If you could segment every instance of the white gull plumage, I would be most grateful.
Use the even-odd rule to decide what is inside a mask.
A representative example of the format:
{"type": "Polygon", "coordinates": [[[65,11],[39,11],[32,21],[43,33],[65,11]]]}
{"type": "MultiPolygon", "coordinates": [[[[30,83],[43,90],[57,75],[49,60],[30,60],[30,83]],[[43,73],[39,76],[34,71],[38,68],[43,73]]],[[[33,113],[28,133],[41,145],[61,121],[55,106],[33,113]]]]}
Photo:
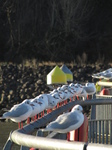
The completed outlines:
{"type": "Polygon", "coordinates": [[[71,112],[68,112],[63,114],[59,116],[58,116],[56,120],[51,122],[47,125],[45,129],[42,129],[42,131],[51,131],[61,133],[66,133],[70,131],[78,129],[83,123],[84,121],[84,116],[82,112],[83,110],[82,106],[78,105],[76,105],[72,108],[71,112]]]}
{"type": "Polygon", "coordinates": [[[47,94],[48,100],[48,107],[47,105],[46,109],[50,109],[54,108],[57,104],[58,102],[56,97],[51,94],[47,94]]]}
{"type": "Polygon", "coordinates": [[[77,96],[82,98],[83,101],[87,99],[87,93],[85,89],[83,88],[81,93],[79,94],[77,94],[77,96]]]}
{"type": "Polygon", "coordinates": [[[19,123],[27,119],[31,114],[33,110],[32,105],[34,104],[31,104],[29,100],[25,99],[27,100],[25,100],[21,103],[13,106],[10,110],[2,115],[2,117],[0,117],[0,119],[10,119],[14,122],[18,122],[19,123]]]}
{"type": "Polygon", "coordinates": [[[40,94],[40,95],[31,100],[31,101],[36,103],[38,106],[36,110],[34,111],[38,111],[36,113],[38,114],[39,113],[46,109],[48,106],[48,99],[47,94],[40,94]]]}
{"type": "Polygon", "coordinates": [[[74,90],[68,85],[63,85],[62,87],[58,87],[57,89],[59,92],[63,92],[63,97],[61,101],[67,100],[69,98],[73,97],[74,93],[74,90]]]}
{"type": "Polygon", "coordinates": [[[57,104],[58,103],[61,102],[63,97],[63,93],[60,91],[61,92],[56,92],[52,94],[52,96],[55,100],[57,104]]]}
{"type": "Polygon", "coordinates": [[[87,83],[86,82],[85,86],[82,87],[86,90],[86,91],[88,95],[92,95],[96,93],[96,88],[94,83],[89,83],[91,82],[87,83]]]}
{"type": "Polygon", "coordinates": [[[103,71],[92,75],[93,78],[108,79],[112,79],[112,68],[110,68],[108,69],[103,71]]]}
{"type": "Polygon", "coordinates": [[[83,89],[82,85],[77,83],[76,84],[72,83],[68,85],[70,86],[73,91],[74,89],[74,96],[75,96],[81,93],[83,89]]]}

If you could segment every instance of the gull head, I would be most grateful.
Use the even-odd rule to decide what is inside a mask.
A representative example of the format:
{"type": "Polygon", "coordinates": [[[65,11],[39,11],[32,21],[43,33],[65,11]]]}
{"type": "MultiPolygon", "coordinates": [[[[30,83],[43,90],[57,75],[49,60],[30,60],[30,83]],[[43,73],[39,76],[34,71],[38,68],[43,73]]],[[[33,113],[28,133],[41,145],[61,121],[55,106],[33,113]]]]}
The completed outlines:
{"type": "Polygon", "coordinates": [[[83,111],[83,109],[81,105],[75,105],[72,109],[72,111],[70,112],[77,111],[80,113],[84,112],[83,111]]]}
{"type": "Polygon", "coordinates": [[[65,98],[64,97],[64,92],[62,91],[58,91],[58,94],[61,99],[65,98]]]}
{"type": "Polygon", "coordinates": [[[21,103],[24,104],[30,105],[31,102],[30,99],[26,99],[21,103]]]}
{"type": "Polygon", "coordinates": [[[63,85],[61,88],[62,91],[64,91],[68,89],[68,85],[63,85]]]}
{"type": "Polygon", "coordinates": [[[48,105],[48,99],[47,94],[41,94],[35,98],[38,98],[38,100],[44,102],[47,107],[48,105]]]}

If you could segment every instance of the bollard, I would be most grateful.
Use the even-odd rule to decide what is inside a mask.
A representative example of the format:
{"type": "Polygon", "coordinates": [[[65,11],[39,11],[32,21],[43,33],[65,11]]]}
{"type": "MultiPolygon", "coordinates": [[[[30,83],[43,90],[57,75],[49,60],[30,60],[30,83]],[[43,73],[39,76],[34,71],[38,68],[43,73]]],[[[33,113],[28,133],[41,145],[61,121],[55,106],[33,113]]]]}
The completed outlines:
{"type": "Polygon", "coordinates": [[[69,141],[74,141],[87,142],[88,140],[88,119],[86,115],[84,113],[84,121],[80,128],[76,129],[78,130],[70,131],[70,132],[69,139],[70,137],[69,141]]]}

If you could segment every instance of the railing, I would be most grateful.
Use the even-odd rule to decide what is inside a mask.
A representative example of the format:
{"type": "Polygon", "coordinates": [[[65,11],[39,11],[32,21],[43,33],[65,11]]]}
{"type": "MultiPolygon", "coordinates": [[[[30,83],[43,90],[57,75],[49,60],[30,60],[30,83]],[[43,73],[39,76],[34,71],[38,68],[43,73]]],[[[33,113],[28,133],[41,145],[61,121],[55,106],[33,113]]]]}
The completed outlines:
{"type": "Polygon", "coordinates": [[[89,123],[89,139],[88,137],[89,141],[87,142],[97,143],[108,144],[112,144],[112,118],[111,120],[109,119],[107,120],[90,120],[89,123]]]}
{"type": "MultiPolygon", "coordinates": [[[[69,142],[65,140],[53,139],[42,137],[30,135],[28,134],[32,134],[35,130],[39,131],[38,130],[43,127],[48,123],[55,119],[57,116],[66,111],[71,109],[74,105],[79,104],[83,106],[92,105],[103,105],[112,104],[112,99],[91,99],[93,100],[77,101],[79,100],[70,102],[69,103],[55,110],[41,118],[34,122],[30,123],[30,124],[23,127],[23,129],[19,129],[12,132],[11,132],[9,137],[3,149],[6,150],[11,150],[11,148],[13,145],[13,143],[15,143],[19,145],[23,145],[23,148],[20,150],[24,150],[28,149],[25,147],[30,147],[48,149],[58,149],[63,150],[61,149],[68,150],[90,150],[95,149],[96,147],[93,143],[91,146],[91,143],[88,144],[84,142],[69,142]]],[[[101,143],[101,139],[105,138],[105,135],[103,138],[103,129],[101,132],[101,120],[97,121],[99,120],[91,120],[89,121],[89,125],[90,127],[92,123],[95,122],[93,126],[89,128],[89,142],[98,142],[97,137],[99,133],[99,143],[101,143]],[[99,128],[99,132],[95,132],[98,131],[95,129],[99,128]],[[98,123],[99,127],[97,125],[98,123]],[[96,130],[93,130],[94,129],[96,130]]],[[[98,150],[103,147],[104,149],[102,150],[108,150],[111,148],[112,150],[112,145],[103,145],[97,144],[97,146],[98,150]]],[[[112,143],[112,137],[110,140],[110,144],[112,143]]],[[[110,123],[112,126],[112,123],[110,119],[110,123]]],[[[106,138],[106,142],[108,140],[107,136],[106,138]]],[[[112,136],[112,133],[110,133],[110,136],[112,136]]]]}

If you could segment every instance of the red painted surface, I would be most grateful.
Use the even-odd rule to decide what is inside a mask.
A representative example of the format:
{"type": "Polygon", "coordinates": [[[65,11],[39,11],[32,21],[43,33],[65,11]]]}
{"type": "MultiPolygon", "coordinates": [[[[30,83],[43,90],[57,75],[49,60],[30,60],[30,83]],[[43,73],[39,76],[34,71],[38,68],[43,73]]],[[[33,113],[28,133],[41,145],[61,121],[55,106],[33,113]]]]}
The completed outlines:
{"type": "Polygon", "coordinates": [[[110,94],[109,90],[104,88],[100,93],[100,95],[110,95],[110,94]]]}
{"type": "Polygon", "coordinates": [[[67,140],[71,141],[75,141],[86,142],[88,141],[88,119],[86,115],[84,115],[84,121],[80,128],[76,130],[69,132],[70,136],[68,137],[71,138],[67,140]]]}

